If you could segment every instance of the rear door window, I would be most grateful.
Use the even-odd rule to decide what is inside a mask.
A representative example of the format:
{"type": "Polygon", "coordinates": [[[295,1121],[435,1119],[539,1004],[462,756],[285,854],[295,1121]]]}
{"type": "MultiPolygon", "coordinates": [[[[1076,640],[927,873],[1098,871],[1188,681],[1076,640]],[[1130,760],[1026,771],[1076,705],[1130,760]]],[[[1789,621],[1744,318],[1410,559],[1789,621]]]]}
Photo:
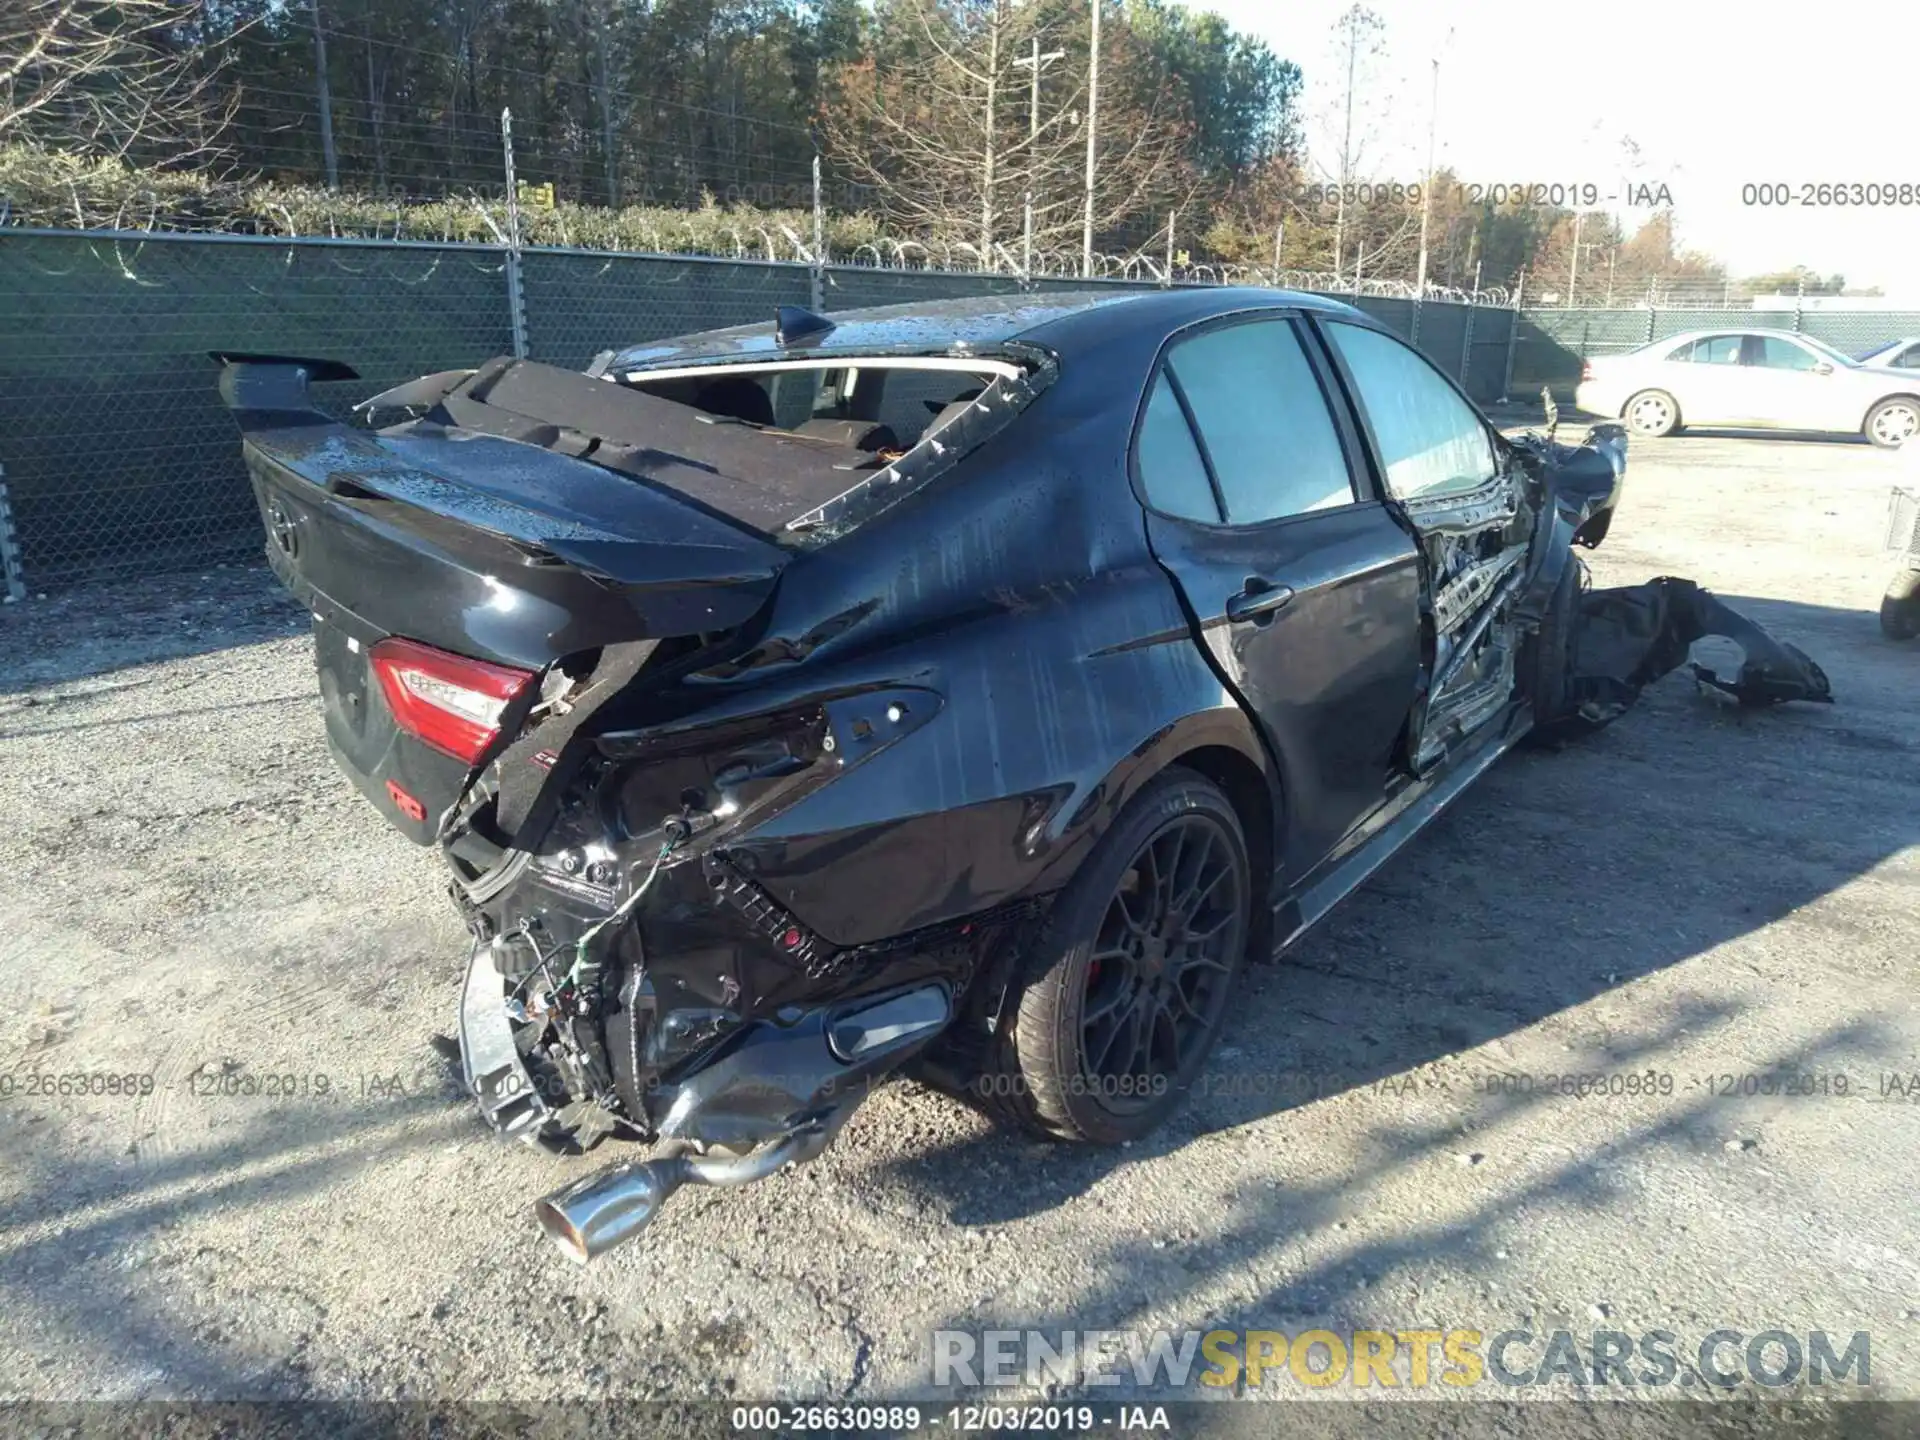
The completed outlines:
{"type": "Polygon", "coordinates": [[[1491,481],[1497,469],[1489,431],[1479,415],[1423,356],[1393,337],[1365,326],[1331,321],[1324,327],[1344,360],[1355,385],[1384,468],[1389,492],[1399,499],[1420,499],[1471,491],[1491,481]]]}
{"type": "Polygon", "coordinates": [[[1324,392],[1294,325],[1283,317],[1224,325],[1178,342],[1169,353],[1166,367],[1193,417],[1201,455],[1228,525],[1250,525],[1355,503],[1350,468],[1324,392]]]}
{"type": "Polygon", "coordinates": [[[1141,426],[1136,451],[1138,470],[1149,506],[1170,516],[1216,524],[1224,519],[1201,452],[1167,376],[1163,373],[1156,377],[1141,426]]]}

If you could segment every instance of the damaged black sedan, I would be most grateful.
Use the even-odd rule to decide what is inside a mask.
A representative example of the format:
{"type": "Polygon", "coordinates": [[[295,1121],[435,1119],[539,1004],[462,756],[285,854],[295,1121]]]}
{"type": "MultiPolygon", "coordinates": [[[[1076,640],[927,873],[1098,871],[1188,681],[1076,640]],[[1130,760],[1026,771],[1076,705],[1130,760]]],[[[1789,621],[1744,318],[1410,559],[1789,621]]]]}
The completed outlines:
{"type": "Polygon", "coordinates": [[[1583,447],[1506,440],[1426,359],[1353,307],[1290,292],[1210,289],[958,302],[779,320],[601,355],[585,374],[511,358],[422,378],[368,401],[369,427],[336,424],[311,407],[306,385],[352,374],[326,362],[225,354],[221,386],[239,421],[275,571],[312,612],[327,731],[341,766],[394,825],[442,853],[474,942],[459,1019],[466,1080],[495,1129],[569,1151],[617,1137],[657,1147],[542,1201],[541,1223],[582,1261],[636,1232],[679,1183],[741,1184],[817,1154],[876,1080],[907,1066],[1046,1136],[1109,1145],[1146,1134],[1176,1105],[1221,1032],[1244,957],[1292,942],[1531,729],[1566,708],[1581,544],[1600,543],[1620,492],[1626,437],[1601,425],[1583,447]]]}

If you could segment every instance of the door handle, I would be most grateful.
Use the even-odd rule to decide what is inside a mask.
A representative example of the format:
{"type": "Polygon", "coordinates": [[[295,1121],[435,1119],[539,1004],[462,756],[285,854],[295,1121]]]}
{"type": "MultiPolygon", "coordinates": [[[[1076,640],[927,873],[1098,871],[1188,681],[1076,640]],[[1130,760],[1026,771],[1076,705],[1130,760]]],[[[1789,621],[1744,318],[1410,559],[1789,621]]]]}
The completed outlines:
{"type": "Polygon", "coordinates": [[[1232,622],[1263,622],[1294,599],[1294,589],[1284,585],[1274,585],[1258,577],[1248,577],[1245,589],[1228,599],[1226,606],[1226,618],[1232,622]]]}

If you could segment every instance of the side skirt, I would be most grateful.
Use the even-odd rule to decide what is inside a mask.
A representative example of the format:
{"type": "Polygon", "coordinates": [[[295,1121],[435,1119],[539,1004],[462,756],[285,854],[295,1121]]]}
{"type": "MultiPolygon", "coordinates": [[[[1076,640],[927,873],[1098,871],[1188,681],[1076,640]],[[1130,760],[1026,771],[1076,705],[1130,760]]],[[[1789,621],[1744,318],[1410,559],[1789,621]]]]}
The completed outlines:
{"type": "Polygon", "coordinates": [[[1298,893],[1281,898],[1273,907],[1274,956],[1283,953],[1348,895],[1358,888],[1532,729],[1532,710],[1522,703],[1492,737],[1429,781],[1417,783],[1403,792],[1398,809],[1382,822],[1375,834],[1323,872],[1311,878],[1298,893]]]}

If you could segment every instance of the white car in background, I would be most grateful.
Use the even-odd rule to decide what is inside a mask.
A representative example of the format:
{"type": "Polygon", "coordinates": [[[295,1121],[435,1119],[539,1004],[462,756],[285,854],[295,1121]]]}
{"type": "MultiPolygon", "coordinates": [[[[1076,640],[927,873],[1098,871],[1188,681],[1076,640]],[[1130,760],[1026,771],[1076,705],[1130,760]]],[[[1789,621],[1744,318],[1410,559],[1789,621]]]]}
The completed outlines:
{"type": "Polygon", "coordinates": [[[1906,337],[1889,343],[1858,357],[1857,363],[1867,366],[1899,369],[1920,370],[1920,337],[1906,337]]]}
{"type": "Polygon", "coordinates": [[[1667,337],[1627,353],[1587,360],[1575,397],[1576,406],[1589,413],[1621,418],[1637,435],[1665,436],[1686,425],[1758,428],[1864,435],[1878,447],[1897,448],[1920,432],[1920,370],[1865,365],[1806,335],[1770,329],[1715,329],[1667,337]]]}

